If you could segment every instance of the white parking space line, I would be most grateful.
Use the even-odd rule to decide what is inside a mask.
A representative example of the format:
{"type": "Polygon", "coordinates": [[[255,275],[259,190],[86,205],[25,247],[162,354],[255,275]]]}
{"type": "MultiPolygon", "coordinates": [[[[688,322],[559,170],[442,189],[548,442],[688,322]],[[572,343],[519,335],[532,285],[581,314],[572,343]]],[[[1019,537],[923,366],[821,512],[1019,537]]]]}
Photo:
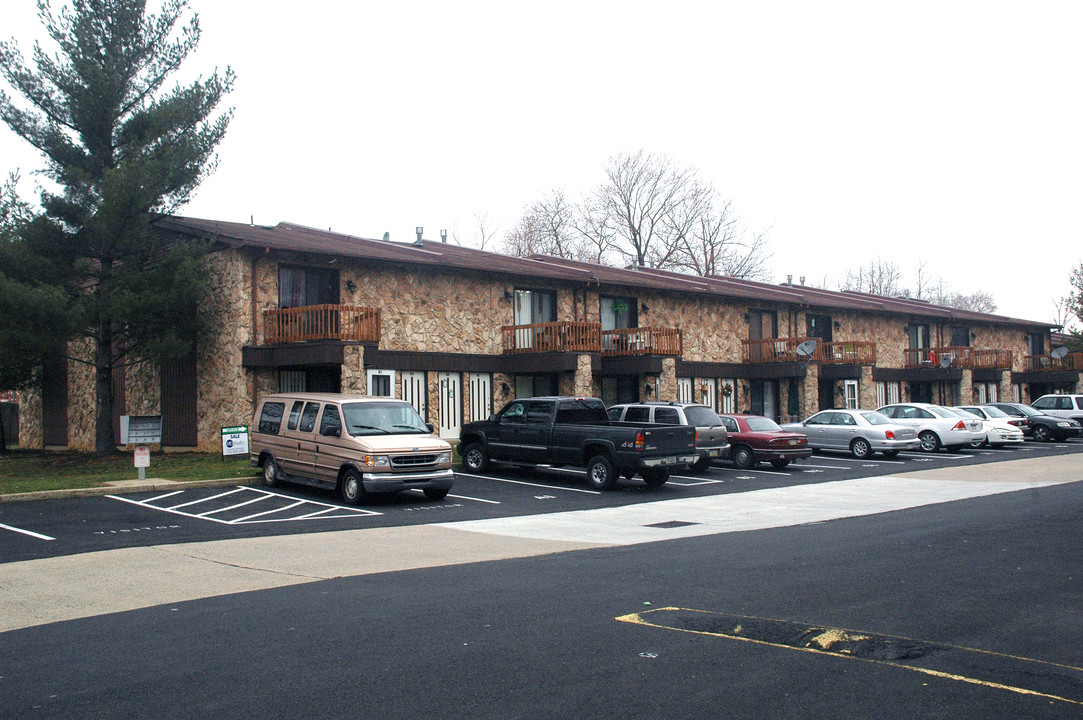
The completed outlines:
{"type": "Polygon", "coordinates": [[[705,478],[699,478],[692,476],[671,476],[667,484],[683,487],[693,487],[702,485],[721,484],[727,482],[723,479],[705,478]]]}
{"type": "Polygon", "coordinates": [[[477,475],[459,472],[455,474],[460,476],[473,478],[527,486],[543,488],[551,490],[562,490],[581,493],[599,495],[601,491],[596,491],[578,488],[571,488],[555,485],[528,482],[487,475],[477,475]]]}
{"type": "Polygon", "coordinates": [[[0,523],[0,528],[46,541],[53,541],[55,538],[28,530],[15,527],[0,523]]]}
{"type": "Polygon", "coordinates": [[[835,462],[861,463],[863,464],[872,462],[880,464],[906,464],[905,461],[876,458],[871,458],[861,459],[838,456],[820,456],[825,460],[835,462]]]}
{"type": "Polygon", "coordinates": [[[829,465],[827,466],[802,463],[798,464],[793,464],[794,469],[814,468],[823,469],[834,469],[843,470],[848,469],[847,466],[833,466],[829,465]]]}
{"type": "Polygon", "coordinates": [[[195,519],[227,525],[254,524],[262,523],[353,518],[379,516],[380,512],[361,508],[345,507],[306,499],[298,500],[294,496],[281,495],[252,487],[239,487],[235,490],[168,507],[156,505],[149,500],[140,501],[110,494],[106,497],[149,509],[195,519]],[[296,501],[290,504],[229,521],[211,516],[215,514],[261,501],[276,501],[280,499],[296,501]],[[227,507],[200,513],[182,511],[176,508],[188,507],[229,496],[238,492],[256,492],[260,497],[227,507]],[[265,517],[303,506],[319,508],[317,510],[283,518],[271,518],[265,517]]]}

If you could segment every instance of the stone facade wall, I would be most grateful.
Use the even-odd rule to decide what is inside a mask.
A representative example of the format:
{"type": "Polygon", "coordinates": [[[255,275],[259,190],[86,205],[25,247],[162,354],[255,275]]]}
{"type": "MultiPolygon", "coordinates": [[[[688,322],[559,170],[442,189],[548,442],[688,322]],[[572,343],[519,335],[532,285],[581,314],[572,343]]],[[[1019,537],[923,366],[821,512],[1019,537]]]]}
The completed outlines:
{"type": "Polygon", "coordinates": [[[43,429],[43,419],[42,396],[40,386],[32,385],[18,393],[19,419],[19,447],[25,449],[40,449],[44,448],[43,429]]]}
{"type": "Polygon", "coordinates": [[[68,353],[72,359],[68,365],[68,447],[73,450],[86,451],[93,451],[96,446],[95,428],[96,404],[95,370],[92,363],[94,356],[94,345],[90,339],[81,339],[68,342],[68,353]]]}

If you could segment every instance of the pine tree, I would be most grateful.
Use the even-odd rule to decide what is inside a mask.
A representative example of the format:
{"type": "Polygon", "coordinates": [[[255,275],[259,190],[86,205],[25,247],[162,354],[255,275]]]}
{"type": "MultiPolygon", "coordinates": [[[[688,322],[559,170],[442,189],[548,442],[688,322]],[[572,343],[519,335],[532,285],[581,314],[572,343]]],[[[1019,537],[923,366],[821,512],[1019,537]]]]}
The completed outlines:
{"type": "Polygon", "coordinates": [[[39,18],[57,50],[52,55],[35,42],[31,64],[25,62],[14,41],[0,43],[0,73],[21,101],[0,91],[0,119],[45,156],[44,173],[56,186],[41,192],[40,212],[19,230],[25,251],[39,258],[47,277],[38,280],[71,300],[68,316],[81,321],[77,335],[92,340],[96,406],[96,450],[107,453],[115,446],[112,430],[112,369],[139,360],[168,358],[187,353],[207,324],[198,311],[203,281],[195,247],[179,245],[152,231],[153,220],[184,205],[203,179],[214,170],[217,160],[214,152],[225,133],[233,110],[215,111],[232,88],[234,76],[230,69],[166,90],[166,82],[198,44],[201,30],[194,12],[186,25],[178,25],[188,0],[165,0],[159,15],[148,14],[142,0],[73,0],[54,15],[47,0],[39,0],[39,18]]]}

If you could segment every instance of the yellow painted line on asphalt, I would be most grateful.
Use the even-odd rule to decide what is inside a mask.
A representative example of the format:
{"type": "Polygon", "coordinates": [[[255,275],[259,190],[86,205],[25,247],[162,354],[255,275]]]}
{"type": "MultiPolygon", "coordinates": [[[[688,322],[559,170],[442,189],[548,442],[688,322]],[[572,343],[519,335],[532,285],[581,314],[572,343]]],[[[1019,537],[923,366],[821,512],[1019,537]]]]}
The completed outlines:
{"type": "Polygon", "coordinates": [[[889,635],[797,623],[791,621],[721,613],[687,608],[665,607],[616,617],[616,621],[650,627],[854,660],[906,670],[938,678],[1076,705],[1083,705],[1083,668],[1070,665],[992,651],[889,635]],[[1014,684],[988,679],[1012,677],[1014,684]]]}

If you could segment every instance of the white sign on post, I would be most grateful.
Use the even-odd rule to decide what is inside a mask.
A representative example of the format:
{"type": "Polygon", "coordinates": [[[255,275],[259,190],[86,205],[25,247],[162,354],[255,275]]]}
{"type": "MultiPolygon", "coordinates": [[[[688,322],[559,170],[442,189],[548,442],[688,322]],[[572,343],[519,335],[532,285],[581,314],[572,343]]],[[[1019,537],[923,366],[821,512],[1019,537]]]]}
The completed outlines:
{"type": "Polygon", "coordinates": [[[222,443],[222,452],[223,456],[239,455],[247,455],[249,451],[248,432],[248,426],[238,426],[236,427],[225,427],[221,429],[222,443]]]}
{"type": "Polygon", "coordinates": [[[149,446],[136,446],[134,453],[134,466],[138,468],[145,468],[150,466],[150,455],[149,446]]]}

